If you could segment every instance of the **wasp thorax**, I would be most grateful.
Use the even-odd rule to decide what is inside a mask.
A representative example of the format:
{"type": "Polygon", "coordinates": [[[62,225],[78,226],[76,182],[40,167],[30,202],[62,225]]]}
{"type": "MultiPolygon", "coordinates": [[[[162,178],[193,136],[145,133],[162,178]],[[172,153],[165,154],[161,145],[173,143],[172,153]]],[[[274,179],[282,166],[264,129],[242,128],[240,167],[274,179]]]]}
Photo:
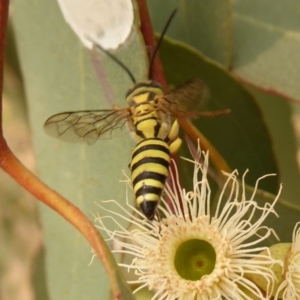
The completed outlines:
{"type": "Polygon", "coordinates": [[[157,83],[158,82],[150,81],[145,81],[147,82],[142,82],[135,84],[132,88],[127,91],[126,96],[127,102],[129,98],[130,99],[135,97],[146,92],[151,94],[152,95],[151,99],[158,97],[162,97],[164,94],[162,86],[157,83]]]}

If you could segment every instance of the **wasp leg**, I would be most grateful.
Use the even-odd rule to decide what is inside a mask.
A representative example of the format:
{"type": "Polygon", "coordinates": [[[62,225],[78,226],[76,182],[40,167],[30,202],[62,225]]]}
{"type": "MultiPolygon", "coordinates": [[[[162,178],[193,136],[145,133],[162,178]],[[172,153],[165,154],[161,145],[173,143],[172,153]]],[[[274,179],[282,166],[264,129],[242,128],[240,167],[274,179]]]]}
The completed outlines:
{"type": "Polygon", "coordinates": [[[170,150],[170,153],[172,154],[176,153],[179,149],[182,143],[182,140],[181,139],[177,137],[174,141],[173,140],[169,146],[170,150]]]}
{"type": "Polygon", "coordinates": [[[177,119],[173,122],[173,123],[169,132],[168,137],[169,140],[173,140],[177,138],[178,136],[179,129],[179,125],[177,119]]]}
{"type": "Polygon", "coordinates": [[[182,143],[182,140],[178,137],[179,125],[177,120],[175,120],[172,125],[170,131],[168,135],[168,140],[171,141],[169,145],[170,150],[171,154],[172,154],[176,153],[179,149],[182,143]]]}
{"type": "Polygon", "coordinates": [[[168,139],[169,124],[168,124],[165,122],[163,122],[160,127],[159,132],[157,135],[157,137],[161,138],[162,139],[168,139]]]}

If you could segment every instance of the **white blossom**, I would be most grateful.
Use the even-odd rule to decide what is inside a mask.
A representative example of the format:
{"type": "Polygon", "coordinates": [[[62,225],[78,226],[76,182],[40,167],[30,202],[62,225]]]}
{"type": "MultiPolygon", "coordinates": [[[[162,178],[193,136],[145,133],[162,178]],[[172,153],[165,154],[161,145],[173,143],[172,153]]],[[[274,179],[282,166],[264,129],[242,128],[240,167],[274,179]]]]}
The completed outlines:
{"type": "Polygon", "coordinates": [[[252,194],[247,198],[245,188],[244,175],[241,182],[237,177],[237,171],[224,175],[227,179],[219,196],[215,211],[211,213],[211,190],[207,179],[208,167],[208,153],[201,155],[200,150],[194,162],[193,190],[188,192],[180,187],[177,168],[171,172],[171,184],[166,184],[165,195],[157,209],[162,217],[151,222],[146,221],[141,213],[127,202],[128,207],[122,207],[117,201],[110,200],[123,211],[119,213],[105,208],[105,201],[100,206],[103,212],[97,217],[98,227],[109,235],[110,239],[121,246],[114,252],[133,255],[131,263],[120,263],[119,265],[129,270],[133,270],[137,278],[128,282],[139,286],[136,291],[145,287],[153,291],[153,299],[167,300],[176,299],[245,299],[253,300],[253,295],[262,299],[267,299],[274,286],[274,276],[269,266],[276,263],[267,250],[264,254],[258,254],[269,248],[256,246],[274,232],[262,224],[270,213],[275,213],[274,206],[279,196],[271,203],[260,206],[254,199],[260,178],[257,183],[252,194]],[[263,293],[251,280],[247,279],[247,274],[261,274],[267,282],[267,290],[263,293]],[[106,225],[107,212],[114,221],[117,229],[109,229],[106,225]],[[132,225],[127,230],[119,223],[120,219],[126,220],[132,225]],[[132,210],[136,212],[133,216],[132,210]]]}

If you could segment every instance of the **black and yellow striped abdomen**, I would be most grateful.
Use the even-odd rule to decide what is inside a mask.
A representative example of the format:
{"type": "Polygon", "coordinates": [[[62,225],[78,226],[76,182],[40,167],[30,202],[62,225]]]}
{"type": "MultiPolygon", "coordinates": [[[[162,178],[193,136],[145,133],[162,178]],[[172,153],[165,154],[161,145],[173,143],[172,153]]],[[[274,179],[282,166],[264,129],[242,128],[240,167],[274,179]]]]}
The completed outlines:
{"type": "Polygon", "coordinates": [[[169,145],[164,140],[157,138],[149,138],[138,143],[133,152],[130,167],[132,175],[132,183],[137,205],[138,205],[144,214],[149,220],[153,220],[155,213],[157,207],[169,173],[170,157],[170,152],[169,145]]]}

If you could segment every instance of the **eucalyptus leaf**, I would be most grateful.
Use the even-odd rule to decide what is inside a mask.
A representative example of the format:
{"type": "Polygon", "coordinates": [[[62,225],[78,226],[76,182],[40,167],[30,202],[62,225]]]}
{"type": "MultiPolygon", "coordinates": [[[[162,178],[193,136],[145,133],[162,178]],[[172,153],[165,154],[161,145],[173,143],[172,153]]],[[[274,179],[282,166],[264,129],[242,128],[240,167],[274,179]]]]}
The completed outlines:
{"type": "MultiPolygon", "coordinates": [[[[126,205],[126,184],[118,181],[126,178],[122,172],[129,173],[128,166],[134,144],[129,135],[97,143],[93,146],[68,144],[51,138],[44,133],[43,124],[49,116],[64,111],[113,108],[105,95],[112,95],[112,101],[122,107],[126,106],[125,95],[132,83],[126,72],[109,57],[103,53],[98,52],[91,54],[85,49],[64,19],[56,1],[40,1],[35,2],[29,1],[15,1],[12,8],[14,25],[22,70],[24,78],[34,144],[39,176],[52,188],[60,193],[76,205],[92,220],[97,213],[97,207],[95,203],[112,198],[126,205]],[[97,77],[96,71],[102,71],[101,79],[97,77]],[[97,60],[99,65],[93,65],[97,60]]],[[[88,266],[93,255],[88,244],[79,233],[48,207],[41,205],[41,211],[45,236],[46,254],[46,268],[50,297],[54,299],[103,299],[109,296],[108,279],[104,269],[96,258],[90,267],[88,266]]],[[[115,51],[114,55],[127,64],[138,80],[144,79],[147,73],[146,53],[139,33],[134,29],[130,37],[121,49],[115,51]]],[[[134,197],[129,193],[130,202],[134,197]]]]}
{"type": "Polygon", "coordinates": [[[299,200],[300,196],[300,188],[299,184],[300,176],[299,169],[297,163],[297,146],[294,131],[291,120],[291,109],[289,104],[284,97],[264,91],[262,91],[249,85],[245,85],[248,91],[253,95],[263,111],[264,120],[268,126],[272,141],[273,141],[274,151],[278,164],[279,174],[277,174],[281,183],[283,184],[283,188],[281,196],[288,205],[300,208],[300,204],[299,200]]]}
{"type": "Polygon", "coordinates": [[[172,38],[186,43],[198,49],[208,57],[215,60],[228,67],[231,65],[232,55],[232,26],[231,5],[231,1],[221,1],[215,0],[207,1],[191,0],[187,1],[173,0],[164,0],[162,6],[162,1],[156,0],[147,0],[153,26],[156,32],[161,32],[172,12],[177,8],[177,12],[168,29],[167,35],[172,38]]]}
{"type": "Polygon", "coordinates": [[[232,8],[234,35],[234,48],[233,71],[245,80],[262,88],[286,95],[291,98],[300,99],[300,93],[299,84],[300,78],[300,65],[299,48],[300,46],[299,33],[300,24],[299,19],[299,4],[298,0],[278,1],[275,2],[271,0],[255,2],[249,0],[234,1],[232,8]]]}
{"type": "MultiPolygon", "coordinates": [[[[252,86],[246,85],[246,87],[255,97],[264,113],[264,118],[270,129],[270,133],[271,137],[274,142],[274,147],[275,153],[278,163],[278,167],[280,171],[279,175],[279,179],[283,186],[281,194],[275,209],[278,214],[279,218],[274,216],[267,219],[266,224],[274,228],[279,237],[281,242],[291,242],[293,229],[295,225],[299,220],[300,204],[299,200],[300,196],[300,189],[299,182],[300,178],[296,155],[297,151],[297,147],[294,133],[291,121],[291,109],[286,99],[279,95],[273,94],[257,89],[252,86]]],[[[269,202],[273,198],[266,193],[261,193],[257,199],[262,203],[269,202]]]]}
{"type": "MultiPolygon", "coordinates": [[[[300,202],[299,204],[300,188],[298,183],[300,178],[296,160],[296,144],[290,117],[291,112],[288,104],[283,97],[265,92],[251,86],[243,86],[219,65],[203,56],[200,52],[185,44],[166,39],[161,50],[161,55],[169,82],[176,86],[190,77],[199,77],[207,83],[211,90],[211,98],[207,105],[207,109],[211,111],[223,108],[231,108],[231,114],[211,118],[202,117],[193,121],[199,129],[213,144],[233,169],[238,169],[241,176],[248,168],[249,171],[245,179],[248,185],[247,190],[251,192],[258,178],[267,174],[273,174],[277,176],[268,177],[258,183],[260,192],[256,195],[255,199],[260,206],[268,203],[272,203],[279,190],[278,181],[284,185],[275,209],[279,217],[273,215],[268,217],[265,224],[275,229],[281,241],[290,242],[295,223],[299,221],[300,202]],[[264,111],[260,112],[259,107],[264,111]],[[280,115],[280,122],[277,121],[280,115]],[[176,60],[176,64],[171,62],[176,60]]],[[[190,189],[192,166],[179,159],[181,170],[181,177],[185,186],[190,189]]],[[[185,157],[191,155],[184,146],[180,154],[185,157]]],[[[276,241],[273,236],[268,239],[268,244],[272,245],[276,241]]]]}
{"type": "MultiPolygon", "coordinates": [[[[160,51],[168,82],[176,86],[190,78],[198,77],[205,81],[211,90],[211,98],[207,104],[206,110],[211,111],[216,111],[222,109],[231,109],[230,113],[225,115],[213,117],[200,117],[193,122],[197,127],[212,143],[225,159],[228,163],[231,169],[237,169],[241,175],[248,169],[250,170],[247,182],[250,185],[254,185],[257,178],[269,173],[278,173],[276,162],[269,134],[261,113],[252,96],[235,78],[220,65],[203,56],[200,52],[185,44],[169,39],[165,39],[160,51]]],[[[261,188],[271,192],[276,193],[278,189],[278,178],[270,177],[262,183],[261,188]]],[[[182,156],[186,156],[190,155],[185,151],[181,151],[182,156]]]]}
{"type": "Polygon", "coordinates": [[[292,98],[299,99],[300,93],[298,87],[300,62],[298,53],[299,45],[299,13],[297,0],[279,1],[275,2],[270,0],[254,3],[250,0],[236,1],[200,1],[196,0],[184,1],[165,0],[163,6],[160,0],[149,0],[148,3],[155,30],[160,33],[173,9],[178,9],[177,15],[170,26],[167,35],[175,39],[191,45],[208,57],[217,61],[226,67],[231,69],[244,80],[262,88],[283,94],[292,98]]]}

